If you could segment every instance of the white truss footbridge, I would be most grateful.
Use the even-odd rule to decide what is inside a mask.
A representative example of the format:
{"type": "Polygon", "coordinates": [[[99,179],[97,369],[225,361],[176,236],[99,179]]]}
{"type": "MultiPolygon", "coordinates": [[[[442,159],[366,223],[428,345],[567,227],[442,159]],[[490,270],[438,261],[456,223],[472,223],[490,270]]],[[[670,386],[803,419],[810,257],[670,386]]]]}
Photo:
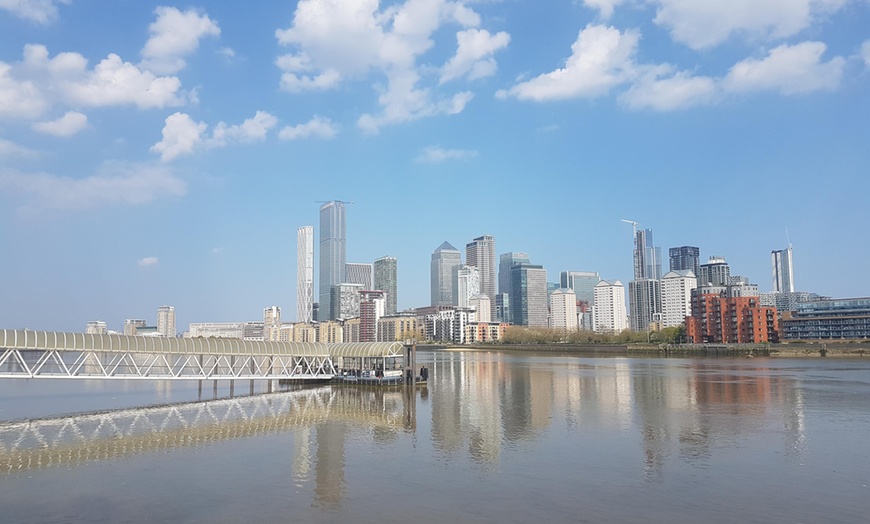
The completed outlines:
{"type": "Polygon", "coordinates": [[[29,330],[1,330],[0,335],[0,378],[172,379],[189,380],[283,379],[304,380],[327,380],[336,375],[348,357],[358,362],[376,359],[404,359],[405,346],[398,342],[352,343],[340,344],[251,341],[222,338],[176,338],[33,331],[29,330]]]}

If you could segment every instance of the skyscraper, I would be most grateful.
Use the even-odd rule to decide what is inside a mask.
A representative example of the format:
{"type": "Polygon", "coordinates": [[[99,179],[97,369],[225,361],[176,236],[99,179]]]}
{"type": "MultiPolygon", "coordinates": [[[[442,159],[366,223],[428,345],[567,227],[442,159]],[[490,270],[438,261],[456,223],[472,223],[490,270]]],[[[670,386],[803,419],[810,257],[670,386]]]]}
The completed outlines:
{"type": "Polygon", "coordinates": [[[297,229],[297,322],[304,323],[311,323],[313,320],[313,226],[304,226],[297,229]]]}
{"type": "Polygon", "coordinates": [[[375,260],[373,265],[374,275],[374,289],[384,291],[386,295],[385,313],[386,317],[397,314],[397,260],[395,257],[385,256],[375,260]]]}
{"type": "Polygon", "coordinates": [[[176,337],[176,323],[175,310],[173,306],[167,306],[165,305],[158,308],[157,317],[157,332],[160,336],[169,337],[176,337]]]}
{"type": "Polygon", "coordinates": [[[647,331],[651,329],[653,322],[660,322],[661,318],[661,293],[660,280],[645,278],[629,282],[630,318],[630,328],[635,331],[647,331]]]}
{"type": "Polygon", "coordinates": [[[263,321],[264,327],[263,336],[265,341],[280,341],[281,317],[281,312],[280,307],[276,306],[265,307],[263,313],[263,321]]]}
{"type": "Polygon", "coordinates": [[[634,263],[634,279],[660,279],[662,275],[661,270],[661,257],[660,248],[654,246],[652,229],[645,229],[643,230],[637,230],[635,234],[634,263]]]}
{"type": "Polygon", "coordinates": [[[669,271],[676,271],[691,270],[696,277],[699,273],[700,259],[700,251],[698,247],[690,246],[683,246],[679,247],[673,247],[669,249],[669,271]]]}
{"type": "Polygon", "coordinates": [[[372,290],[373,280],[372,282],[373,266],[374,265],[365,263],[347,263],[345,266],[345,282],[350,283],[361,284],[364,290],[372,290]]]}
{"type": "Polygon", "coordinates": [[[562,271],[560,274],[560,288],[573,290],[577,301],[585,302],[590,306],[594,305],[594,290],[600,279],[598,272],[582,271],[562,271]]]}
{"type": "Polygon", "coordinates": [[[528,254],[519,252],[507,252],[509,253],[504,253],[499,256],[498,288],[498,293],[510,293],[510,280],[511,276],[510,271],[511,266],[521,263],[531,263],[528,254]]]}
{"type": "Polygon", "coordinates": [[[320,320],[334,320],[333,313],[337,309],[332,307],[331,296],[333,287],[345,281],[346,257],[345,251],[346,245],[345,207],[343,201],[330,201],[320,206],[320,272],[319,279],[320,311],[325,318],[320,320]]]}
{"type": "Polygon", "coordinates": [[[495,300],[497,281],[496,283],[495,239],[490,234],[475,238],[471,243],[466,244],[466,265],[477,267],[480,273],[480,293],[489,297],[491,304],[491,316],[495,316],[495,300]]]}
{"type": "Polygon", "coordinates": [[[718,256],[710,256],[708,262],[700,266],[698,277],[698,287],[713,286],[728,286],[730,283],[730,268],[724,257],[718,256]]]}
{"type": "Polygon", "coordinates": [[[533,327],[548,327],[548,300],[546,271],[541,265],[518,264],[511,267],[511,288],[510,297],[511,317],[514,324],[533,327]]]}
{"type": "Polygon", "coordinates": [[[457,301],[456,305],[463,308],[470,307],[470,301],[472,297],[480,294],[480,273],[477,267],[465,265],[458,268],[457,273],[456,287],[457,301]]]}
{"type": "Polygon", "coordinates": [[[430,268],[430,285],[431,305],[435,306],[450,305],[455,305],[454,298],[455,293],[453,281],[454,277],[454,273],[461,264],[461,253],[453,246],[449,243],[445,241],[432,253],[430,268]]]}
{"type": "Polygon", "coordinates": [[[790,293],[795,291],[793,267],[792,248],[790,244],[789,247],[783,250],[775,250],[771,252],[772,271],[773,283],[773,291],[781,293],[790,293]]]}

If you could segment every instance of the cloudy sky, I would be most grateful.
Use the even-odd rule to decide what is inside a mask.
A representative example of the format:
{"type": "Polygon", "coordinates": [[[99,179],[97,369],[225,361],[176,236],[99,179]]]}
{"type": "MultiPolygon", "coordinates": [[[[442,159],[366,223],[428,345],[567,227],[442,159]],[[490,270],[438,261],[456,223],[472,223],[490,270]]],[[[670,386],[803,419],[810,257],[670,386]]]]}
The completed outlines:
{"type": "Polygon", "coordinates": [[[866,268],[870,150],[870,2],[866,0],[577,0],[573,1],[321,0],[171,4],[142,1],[0,0],[0,327],[82,331],[87,320],[103,319],[115,330],[130,316],[155,323],[158,305],[175,305],[180,331],[190,322],[259,319],[265,306],[280,305],[287,320],[295,320],[295,228],[318,224],[318,200],[353,200],[347,211],[348,262],[369,262],[386,254],[399,258],[399,308],[429,304],[429,256],[445,239],[458,247],[485,233],[496,236],[497,252],[524,251],[556,281],[560,270],[597,270],[606,279],[631,279],[631,219],[652,230],[658,246],[697,245],[704,258],[720,254],[764,291],[771,289],[770,251],[794,244],[797,288],[837,297],[870,295],[866,268]]]}

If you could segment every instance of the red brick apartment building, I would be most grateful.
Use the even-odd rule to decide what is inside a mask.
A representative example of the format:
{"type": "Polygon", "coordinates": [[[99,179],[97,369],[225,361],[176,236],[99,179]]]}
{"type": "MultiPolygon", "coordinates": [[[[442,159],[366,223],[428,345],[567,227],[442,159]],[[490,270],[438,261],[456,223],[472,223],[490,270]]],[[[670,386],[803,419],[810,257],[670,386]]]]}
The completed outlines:
{"type": "Polygon", "coordinates": [[[759,306],[759,297],[726,297],[724,292],[720,294],[694,293],[691,300],[692,315],[686,318],[686,328],[689,343],[721,343],[726,344],[779,342],[779,329],[776,308],[759,306]]]}

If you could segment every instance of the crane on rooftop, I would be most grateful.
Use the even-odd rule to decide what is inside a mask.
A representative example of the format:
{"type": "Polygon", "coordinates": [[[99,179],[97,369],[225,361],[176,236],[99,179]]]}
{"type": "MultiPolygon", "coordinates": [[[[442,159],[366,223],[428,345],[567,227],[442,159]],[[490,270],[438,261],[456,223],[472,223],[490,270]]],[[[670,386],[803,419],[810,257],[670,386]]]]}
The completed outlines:
{"type": "Polygon", "coordinates": [[[637,226],[641,225],[640,224],[639,222],[634,221],[625,219],[621,219],[621,221],[632,225],[633,229],[633,238],[636,238],[637,226]]]}

